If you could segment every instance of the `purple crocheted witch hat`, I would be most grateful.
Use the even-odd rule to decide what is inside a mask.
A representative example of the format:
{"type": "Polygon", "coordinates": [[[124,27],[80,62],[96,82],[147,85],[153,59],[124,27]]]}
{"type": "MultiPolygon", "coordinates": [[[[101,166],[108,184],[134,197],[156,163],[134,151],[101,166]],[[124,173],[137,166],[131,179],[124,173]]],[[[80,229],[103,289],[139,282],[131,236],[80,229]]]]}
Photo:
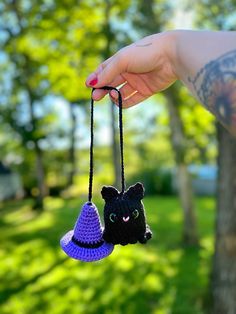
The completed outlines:
{"type": "Polygon", "coordinates": [[[70,231],[64,235],[60,242],[62,248],[67,255],[75,259],[87,262],[96,261],[101,259],[107,256],[112,252],[114,247],[113,244],[107,243],[103,240],[102,236],[102,232],[103,232],[99,215],[96,206],[90,202],[86,202],[83,206],[80,214],[76,222],[74,229],[70,231]]]}

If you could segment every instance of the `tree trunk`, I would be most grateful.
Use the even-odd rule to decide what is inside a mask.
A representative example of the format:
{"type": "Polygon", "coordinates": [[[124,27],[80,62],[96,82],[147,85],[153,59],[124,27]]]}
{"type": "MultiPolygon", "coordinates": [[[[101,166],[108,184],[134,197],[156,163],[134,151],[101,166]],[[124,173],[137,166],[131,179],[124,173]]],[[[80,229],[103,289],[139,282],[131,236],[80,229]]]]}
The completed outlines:
{"type": "Polygon", "coordinates": [[[36,140],[35,144],[36,162],[36,174],[37,178],[38,194],[36,198],[36,202],[34,208],[37,209],[43,210],[44,208],[44,198],[46,194],[45,177],[44,173],[43,160],[42,152],[36,140]]]}
{"type": "Polygon", "coordinates": [[[76,123],[76,116],[73,108],[74,104],[72,103],[69,104],[70,114],[71,124],[70,137],[69,135],[70,140],[69,155],[69,164],[70,168],[68,178],[67,186],[69,186],[73,185],[74,181],[74,177],[76,172],[75,153],[75,141],[76,123]]]}
{"type": "MultiPolygon", "coordinates": [[[[34,207],[34,209],[44,210],[44,198],[46,194],[45,176],[44,171],[43,162],[42,151],[38,143],[38,139],[37,138],[33,138],[35,152],[36,158],[36,177],[37,181],[38,193],[34,207]]],[[[29,99],[30,115],[32,127],[32,132],[34,133],[37,127],[33,108],[34,101],[34,97],[31,91],[30,90],[28,91],[29,99]]]]}
{"type": "Polygon", "coordinates": [[[218,138],[219,146],[218,167],[219,171],[218,178],[218,193],[217,202],[216,225],[216,232],[215,251],[213,265],[213,279],[212,283],[213,287],[213,314],[236,314],[236,139],[231,136],[221,125],[218,125],[218,138]]]}
{"type": "Polygon", "coordinates": [[[186,164],[184,163],[180,163],[178,164],[177,165],[177,176],[179,184],[179,196],[184,213],[183,239],[183,243],[187,245],[196,245],[198,244],[198,240],[196,224],[196,220],[194,212],[193,198],[193,194],[191,182],[191,178],[186,164]]]}
{"type": "Polygon", "coordinates": [[[171,133],[171,139],[172,145],[175,155],[176,164],[177,170],[177,176],[179,185],[179,189],[178,191],[181,204],[183,211],[183,216],[184,220],[183,227],[183,243],[186,245],[198,245],[198,237],[197,232],[196,219],[194,211],[193,198],[193,194],[191,182],[191,177],[189,173],[185,159],[186,149],[186,141],[184,135],[182,122],[179,113],[176,101],[172,94],[172,91],[168,91],[164,94],[166,94],[169,113],[171,133]]]}

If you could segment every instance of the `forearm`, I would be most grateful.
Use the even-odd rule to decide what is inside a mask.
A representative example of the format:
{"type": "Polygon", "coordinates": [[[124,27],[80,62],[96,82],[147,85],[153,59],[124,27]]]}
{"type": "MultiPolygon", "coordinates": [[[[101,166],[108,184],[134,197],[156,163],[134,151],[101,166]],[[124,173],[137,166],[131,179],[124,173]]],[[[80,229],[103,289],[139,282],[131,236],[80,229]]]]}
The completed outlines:
{"type": "Polygon", "coordinates": [[[218,120],[222,122],[226,128],[236,135],[236,32],[221,32],[199,31],[175,31],[176,45],[176,50],[175,67],[177,76],[203,104],[208,109],[216,116],[218,120]]]}
{"type": "MultiPolygon", "coordinates": [[[[190,90],[203,104],[206,108],[212,112],[223,125],[236,135],[236,32],[185,31],[171,31],[152,35],[144,38],[137,42],[123,48],[114,55],[100,64],[94,72],[90,74],[86,81],[86,86],[98,88],[93,93],[94,100],[99,100],[105,96],[106,92],[98,89],[105,85],[110,85],[116,87],[121,86],[120,91],[124,100],[123,104],[125,108],[133,106],[143,101],[154,94],[166,89],[178,79],[182,81],[190,90]]],[[[117,94],[111,92],[110,96],[116,101],[117,94]]]]}

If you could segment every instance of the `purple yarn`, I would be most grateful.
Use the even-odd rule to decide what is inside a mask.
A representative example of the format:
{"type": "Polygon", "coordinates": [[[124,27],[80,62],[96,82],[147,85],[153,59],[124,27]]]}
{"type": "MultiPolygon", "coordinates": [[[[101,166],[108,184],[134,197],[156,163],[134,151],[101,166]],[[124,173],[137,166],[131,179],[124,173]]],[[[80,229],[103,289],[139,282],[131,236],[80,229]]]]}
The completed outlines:
{"type": "Polygon", "coordinates": [[[78,218],[76,223],[74,227],[74,237],[78,240],[85,243],[92,243],[100,241],[102,238],[102,228],[97,208],[93,205],[89,205],[87,202],[83,207],[80,215],[78,218]]]}
{"type": "Polygon", "coordinates": [[[65,253],[69,256],[75,259],[83,261],[88,262],[99,260],[107,256],[112,252],[114,248],[113,244],[103,241],[102,236],[103,231],[98,211],[95,205],[91,203],[85,203],[82,208],[81,212],[77,220],[73,230],[70,231],[63,236],[60,242],[62,248],[65,253]]]}

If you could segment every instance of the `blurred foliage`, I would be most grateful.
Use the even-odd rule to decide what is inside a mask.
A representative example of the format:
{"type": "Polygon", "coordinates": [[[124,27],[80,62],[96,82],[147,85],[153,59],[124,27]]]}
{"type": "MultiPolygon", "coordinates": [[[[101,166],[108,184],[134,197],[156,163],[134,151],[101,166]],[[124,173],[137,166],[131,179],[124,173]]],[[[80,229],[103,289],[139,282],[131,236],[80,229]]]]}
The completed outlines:
{"type": "Polygon", "coordinates": [[[155,166],[147,168],[143,168],[135,175],[130,177],[128,181],[128,186],[135,183],[139,181],[143,183],[145,188],[145,195],[153,195],[157,194],[164,195],[172,195],[173,193],[172,178],[172,174],[171,170],[167,168],[166,169],[158,168],[155,164],[155,166]]]}
{"type": "Polygon", "coordinates": [[[174,18],[174,13],[175,11],[173,3],[165,0],[158,0],[160,1],[151,0],[147,1],[143,0],[139,0],[134,2],[135,12],[138,14],[133,15],[132,20],[133,25],[136,30],[143,36],[145,36],[162,31],[165,29],[167,22],[170,18],[170,17],[174,18]]]}
{"type": "MultiPolygon", "coordinates": [[[[235,0],[226,0],[223,2],[216,2],[212,0],[204,0],[206,1],[198,2],[194,3],[194,9],[196,13],[195,24],[196,22],[197,26],[205,29],[224,30],[234,30],[236,21],[235,12],[236,3],[235,0]]],[[[190,9],[188,4],[186,2],[186,9],[190,9]]]]}
{"type": "MultiPolygon", "coordinates": [[[[214,217],[213,210],[214,204],[212,199],[205,198],[197,200],[196,204],[199,223],[199,231],[201,235],[201,248],[182,248],[180,241],[182,217],[178,203],[175,198],[147,197],[144,201],[150,225],[154,234],[153,239],[146,245],[131,245],[126,247],[116,246],[111,256],[101,261],[94,263],[84,263],[67,258],[59,247],[58,241],[65,231],[71,229],[84,199],[67,199],[46,198],[46,209],[44,213],[39,214],[30,210],[31,200],[10,202],[0,207],[1,242],[0,257],[0,302],[2,314],[55,313],[99,313],[103,314],[120,313],[190,314],[204,314],[209,303],[207,279],[213,246],[213,233],[214,217]]],[[[102,207],[100,198],[94,201],[101,211],[102,207]]]]}
{"type": "MultiPolygon", "coordinates": [[[[187,164],[196,163],[214,163],[216,158],[217,152],[216,148],[215,123],[215,119],[213,115],[204,108],[201,104],[197,102],[195,98],[191,96],[187,88],[178,82],[176,82],[170,89],[170,90],[175,101],[175,105],[178,109],[180,116],[182,124],[184,134],[185,138],[185,144],[187,149],[185,151],[185,160],[187,164]]],[[[170,117],[167,117],[165,122],[168,126],[169,124],[170,117]]]]}
{"type": "MultiPolygon", "coordinates": [[[[59,187],[56,177],[60,178],[59,190],[67,184],[67,177],[72,167],[69,153],[73,140],[77,151],[81,139],[76,135],[80,124],[88,125],[88,103],[91,91],[83,86],[87,75],[96,68],[99,63],[126,44],[142,36],[163,30],[168,27],[175,14],[175,5],[167,0],[153,1],[124,1],[74,1],[49,1],[3,0],[0,5],[0,44],[3,51],[0,60],[0,99],[1,121],[0,137],[1,159],[21,174],[25,189],[29,191],[37,187],[36,164],[38,151],[41,159],[41,168],[45,173],[45,184],[51,189],[59,187]],[[63,125],[60,121],[60,109],[53,105],[59,98],[67,106],[71,116],[63,125]],[[81,121],[82,111],[77,110],[77,106],[85,111],[86,119],[81,121]],[[60,148],[60,141],[66,143],[60,148]]],[[[152,98],[152,103],[159,108],[157,112],[150,106],[150,116],[143,120],[144,105],[138,110],[125,113],[125,142],[127,174],[132,176],[144,173],[149,168],[174,166],[173,150],[170,143],[169,119],[163,94],[152,98]]],[[[214,136],[213,118],[190,96],[184,87],[177,86],[172,92],[177,95],[176,102],[179,106],[188,149],[186,158],[188,163],[196,163],[215,162],[216,148],[214,136]]],[[[76,166],[73,170],[80,176],[82,167],[86,171],[88,165],[86,153],[76,153],[76,166]]],[[[103,144],[97,156],[98,168],[103,168],[103,144]]],[[[111,159],[111,152],[105,148],[105,155],[108,164],[111,159]]],[[[105,122],[101,120],[95,127],[101,128],[105,122]]],[[[113,173],[112,164],[107,168],[113,173]]]]}

